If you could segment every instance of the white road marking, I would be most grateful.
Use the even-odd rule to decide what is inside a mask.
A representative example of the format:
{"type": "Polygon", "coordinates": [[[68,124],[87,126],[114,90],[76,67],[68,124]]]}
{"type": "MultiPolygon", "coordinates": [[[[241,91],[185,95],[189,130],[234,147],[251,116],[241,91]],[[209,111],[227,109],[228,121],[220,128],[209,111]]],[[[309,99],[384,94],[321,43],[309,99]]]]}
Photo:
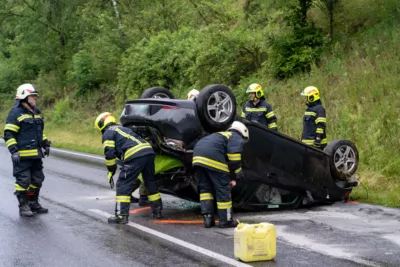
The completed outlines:
{"type": "Polygon", "coordinates": [[[400,246],[400,235],[399,233],[397,234],[392,234],[384,236],[383,237],[393,242],[399,246],[400,246]]]}
{"type": "Polygon", "coordinates": [[[367,266],[380,267],[376,263],[366,260],[360,258],[355,255],[347,250],[340,248],[333,246],[335,245],[322,244],[308,238],[302,235],[291,233],[285,232],[286,226],[282,226],[276,225],[278,239],[283,240],[293,245],[307,250],[317,252],[321,254],[329,256],[334,258],[343,259],[357,263],[367,266]]]}
{"type": "MultiPolygon", "coordinates": [[[[106,160],[102,157],[90,155],[88,155],[76,152],[54,148],[52,146],[51,151],[56,151],[62,153],[78,156],[83,157],[91,158],[103,161],[105,161],[106,160]]],[[[0,139],[0,144],[2,145],[6,143],[4,141],[1,137],[0,139]]]]}
{"type": "MultiPolygon", "coordinates": [[[[187,242],[171,236],[152,229],[148,228],[136,223],[130,222],[127,225],[147,233],[154,235],[158,237],[166,240],[170,242],[192,250],[199,253],[218,260],[225,263],[229,264],[233,266],[242,267],[247,267],[252,266],[244,263],[243,263],[222,255],[187,242]]],[[[100,215],[108,218],[113,215],[108,213],[101,210],[95,209],[89,209],[89,211],[93,212],[100,215]]]]}
{"type": "Polygon", "coordinates": [[[105,161],[105,159],[101,157],[89,155],[79,153],[63,150],[58,149],[54,148],[50,149],[52,150],[63,153],[79,156],[84,157],[92,158],[100,160],[105,161]]]}

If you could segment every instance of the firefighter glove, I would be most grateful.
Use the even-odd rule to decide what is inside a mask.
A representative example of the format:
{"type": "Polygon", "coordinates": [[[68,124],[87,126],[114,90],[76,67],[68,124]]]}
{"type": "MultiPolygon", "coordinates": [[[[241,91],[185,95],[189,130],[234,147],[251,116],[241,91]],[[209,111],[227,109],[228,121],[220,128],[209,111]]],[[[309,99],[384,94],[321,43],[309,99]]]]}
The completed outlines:
{"type": "Polygon", "coordinates": [[[43,140],[42,146],[45,151],[44,152],[44,156],[47,156],[48,157],[50,153],[50,151],[51,141],[48,141],[47,138],[44,142],[43,140]]]}
{"type": "Polygon", "coordinates": [[[114,173],[112,174],[114,175],[117,169],[117,165],[113,165],[111,166],[107,166],[108,172],[114,173]]]}
{"type": "Polygon", "coordinates": [[[20,156],[19,152],[16,152],[12,154],[11,157],[14,164],[16,164],[20,162],[20,156]]]}
{"type": "Polygon", "coordinates": [[[46,146],[48,147],[45,147],[45,150],[44,155],[48,157],[50,153],[50,146],[46,146]]]}
{"type": "Polygon", "coordinates": [[[113,177],[115,173],[116,172],[108,172],[108,181],[112,190],[113,186],[114,188],[114,182],[113,177]]]}
{"type": "Polygon", "coordinates": [[[240,171],[240,172],[236,174],[236,176],[235,180],[240,181],[244,180],[244,175],[243,171],[240,171]]]}

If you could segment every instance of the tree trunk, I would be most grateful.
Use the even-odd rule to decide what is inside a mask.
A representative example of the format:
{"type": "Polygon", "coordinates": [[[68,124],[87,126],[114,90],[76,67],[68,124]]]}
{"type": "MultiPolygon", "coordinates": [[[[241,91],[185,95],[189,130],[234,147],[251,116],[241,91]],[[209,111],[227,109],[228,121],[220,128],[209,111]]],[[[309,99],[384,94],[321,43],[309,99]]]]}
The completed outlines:
{"type": "Polygon", "coordinates": [[[333,39],[333,35],[334,27],[333,29],[334,25],[333,26],[334,22],[334,0],[329,0],[329,4],[327,5],[329,5],[328,10],[329,8],[330,25],[329,35],[330,37],[330,41],[332,44],[333,39]]]}
{"type": "Polygon", "coordinates": [[[60,43],[62,47],[65,47],[66,43],[66,38],[65,34],[61,31],[59,31],[59,37],[60,43]]]}
{"type": "Polygon", "coordinates": [[[299,0],[299,9],[300,7],[299,14],[299,22],[301,26],[306,26],[307,24],[307,13],[312,4],[312,0],[299,0]]]}
{"type": "Polygon", "coordinates": [[[243,10],[245,14],[245,20],[248,20],[249,14],[249,10],[251,2],[251,0],[245,0],[244,7],[243,5],[243,10]]]}
{"type": "Polygon", "coordinates": [[[121,30],[122,30],[122,24],[118,9],[117,5],[117,1],[115,0],[111,0],[114,8],[115,15],[117,19],[118,23],[118,29],[121,30]]]}

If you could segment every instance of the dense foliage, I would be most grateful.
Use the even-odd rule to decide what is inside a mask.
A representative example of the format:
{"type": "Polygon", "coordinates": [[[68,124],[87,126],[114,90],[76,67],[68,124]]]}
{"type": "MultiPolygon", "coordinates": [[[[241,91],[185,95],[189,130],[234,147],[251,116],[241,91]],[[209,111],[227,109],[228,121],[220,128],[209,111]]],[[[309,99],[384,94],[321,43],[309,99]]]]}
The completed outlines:
{"type": "MultiPolygon", "coordinates": [[[[307,16],[307,12],[319,1],[305,0],[275,1],[271,0],[221,1],[199,0],[154,1],[142,0],[89,0],[85,1],[73,0],[30,0],[18,1],[6,0],[0,2],[0,38],[2,55],[0,59],[0,93],[13,92],[16,86],[23,81],[38,81],[44,90],[53,91],[62,88],[73,90],[77,97],[83,97],[89,93],[107,88],[108,93],[117,92],[119,100],[136,95],[146,88],[155,85],[165,86],[176,91],[193,87],[202,87],[210,83],[217,82],[233,86],[240,84],[241,79],[254,73],[263,68],[268,76],[283,79],[290,77],[300,72],[309,72],[312,64],[319,61],[324,42],[321,32],[307,16]]],[[[46,105],[57,100],[56,94],[48,93],[46,105]]]]}

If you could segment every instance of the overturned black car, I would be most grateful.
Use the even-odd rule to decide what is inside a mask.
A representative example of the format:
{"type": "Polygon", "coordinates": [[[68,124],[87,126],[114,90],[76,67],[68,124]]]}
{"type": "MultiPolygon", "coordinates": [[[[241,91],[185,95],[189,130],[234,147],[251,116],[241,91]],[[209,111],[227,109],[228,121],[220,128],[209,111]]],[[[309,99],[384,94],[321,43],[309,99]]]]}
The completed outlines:
{"type": "Polygon", "coordinates": [[[170,90],[160,87],[153,87],[145,90],[139,99],[126,101],[124,109],[120,118],[121,124],[132,129],[151,143],[157,154],[156,159],[156,176],[160,188],[160,192],[173,195],[191,201],[199,201],[196,180],[193,174],[192,161],[193,148],[198,140],[209,133],[226,130],[234,120],[240,120],[249,128],[250,141],[245,144],[242,156],[242,165],[246,180],[237,184],[232,191],[233,206],[238,209],[257,210],[293,208],[314,203],[331,203],[347,199],[353,187],[357,186],[355,175],[358,165],[358,152],[356,146],[348,140],[335,140],[329,143],[323,151],[313,148],[283,134],[272,131],[260,124],[239,118],[236,114],[236,100],[232,91],[224,85],[215,84],[204,88],[195,101],[175,99],[170,90]]]}

